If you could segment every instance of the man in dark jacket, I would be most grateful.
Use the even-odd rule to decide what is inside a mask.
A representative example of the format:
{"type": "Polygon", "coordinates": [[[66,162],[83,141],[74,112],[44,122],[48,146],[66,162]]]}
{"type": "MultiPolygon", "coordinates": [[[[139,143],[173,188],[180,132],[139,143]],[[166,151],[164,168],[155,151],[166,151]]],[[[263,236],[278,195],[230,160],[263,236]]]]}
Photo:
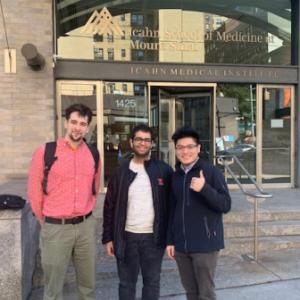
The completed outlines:
{"type": "Polygon", "coordinates": [[[167,252],[168,256],[176,260],[183,286],[186,291],[188,300],[212,300],[216,299],[214,288],[214,276],[217,263],[218,255],[220,249],[224,248],[224,240],[222,214],[228,212],[231,207],[231,199],[224,178],[219,169],[207,162],[199,158],[200,146],[199,135],[194,129],[185,127],[178,130],[173,134],[172,138],[175,144],[176,156],[179,162],[176,166],[176,171],[173,176],[172,181],[171,208],[168,233],[168,241],[167,252]]]}
{"type": "Polygon", "coordinates": [[[133,130],[130,140],[130,145],[134,154],[133,158],[119,167],[109,181],[104,206],[104,217],[102,242],[106,245],[107,254],[116,257],[119,277],[119,300],[135,300],[136,286],[139,270],[141,269],[143,280],[142,300],[157,300],[159,296],[160,276],[162,260],[166,243],[166,234],[168,222],[168,204],[172,173],[171,167],[162,161],[151,159],[150,154],[152,143],[152,131],[147,125],[138,125],[133,130]]]}

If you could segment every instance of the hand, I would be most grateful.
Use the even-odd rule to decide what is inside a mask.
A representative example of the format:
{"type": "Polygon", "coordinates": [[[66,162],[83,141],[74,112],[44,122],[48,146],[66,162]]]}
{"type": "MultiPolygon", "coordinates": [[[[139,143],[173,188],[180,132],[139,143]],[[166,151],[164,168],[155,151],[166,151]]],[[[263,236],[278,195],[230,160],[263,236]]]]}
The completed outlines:
{"type": "Polygon", "coordinates": [[[43,215],[42,217],[38,217],[37,220],[39,223],[41,227],[45,222],[43,215]]]}
{"type": "Polygon", "coordinates": [[[106,251],[108,256],[114,256],[114,249],[113,242],[111,241],[107,243],[106,244],[106,251]]]}
{"type": "Polygon", "coordinates": [[[190,187],[193,191],[198,192],[200,192],[202,189],[205,183],[205,178],[203,174],[203,172],[201,169],[200,173],[200,177],[193,177],[191,181],[190,187]]]}
{"type": "Polygon", "coordinates": [[[175,257],[175,247],[172,245],[168,245],[166,248],[166,252],[169,258],[174,259],[175,257]]]}

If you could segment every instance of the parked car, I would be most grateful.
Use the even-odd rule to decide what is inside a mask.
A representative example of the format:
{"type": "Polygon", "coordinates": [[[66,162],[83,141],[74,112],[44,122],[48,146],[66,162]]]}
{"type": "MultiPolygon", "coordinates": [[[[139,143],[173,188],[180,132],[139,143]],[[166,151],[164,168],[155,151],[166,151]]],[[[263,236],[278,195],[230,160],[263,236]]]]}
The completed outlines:
{"type": "Polygon", "coordinates": [[[237,144],[232,147],[225,150],[220,151],[218,154],[221,155],[231,155],[240,156],[244,153],[252,152],[251,153],[256,151],[256,147],[254,145],[250,144],[237,144]]]}

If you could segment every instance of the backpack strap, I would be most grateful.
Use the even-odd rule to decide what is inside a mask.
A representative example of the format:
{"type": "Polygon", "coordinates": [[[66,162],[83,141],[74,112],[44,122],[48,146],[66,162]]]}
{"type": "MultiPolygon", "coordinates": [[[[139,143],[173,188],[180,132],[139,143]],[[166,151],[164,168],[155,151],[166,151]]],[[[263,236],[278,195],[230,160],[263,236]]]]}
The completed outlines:
{"type": "Polygon", "coordinates": [[[56,147],[57,145],[55,141],[51,142],[49,142],[45,144],[44,161],[44,168],[42,184],[43,193],[48,196],[47,189],[48,175],[51,168],[53,164],[57,158],[55,155],[56,147]]]}
{"type": "Polygon", "coordinates": [[[94,165],[94,176],[92,186],[92,194],[95,195],[96,195],[96,189],[95,180],[95,176],[98,170],[99,162],[99,152],[96,146],[91,144],[86,143],[94,159],[95,164],[94,165]]]}

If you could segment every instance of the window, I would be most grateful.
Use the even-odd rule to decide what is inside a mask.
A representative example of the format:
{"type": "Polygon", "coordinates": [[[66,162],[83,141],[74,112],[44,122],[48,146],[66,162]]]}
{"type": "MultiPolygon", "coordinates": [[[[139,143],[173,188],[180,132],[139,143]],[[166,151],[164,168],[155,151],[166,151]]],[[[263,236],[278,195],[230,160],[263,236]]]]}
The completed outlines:
{"type": "Polygon", "coordinates": [[[125,40],[125,30],[122,30],[123,33],[121,37],[122,40],[125,40]]]}
{"type": "Polygon", "coordinates": [[[145,85],[143,84],[134,84],[134,95],[137,96],[142,96],[144,95],[145,85]]]}
{"type": "Polygon", "coordinates": [[[213,64],[217,63],[234,64],[266,65],[271,63],[275,65],[292,65],[292,53],[296,55],[292,48],[296,35],[291,34],[296,31],[292,24],[296,24],[293,17],[298,15],[294,10],[296,6],[290,4],[300,2],[295,0],[268,0],[252,1],[248,0],[226,1],[213,1],[209,0],[197,1],[179,1],[149,2],[145,7],[140,0],[130,4],[129,1],[112,1],[109,6],[109,11],[112,16],[112,23],[100,22],[94,14],[94,8],[97,6],[98,19],[102,9],[98,5],[102,1],[67,1],[59,0],[58,3],[65,2],[72,2],[72,5],[55,6],[56,10],[57,23],[56,34],[58,55],[63,58],[82,59],[90,59],[89,47],[102,47],[104,51],[104,59],[107,60],[107,48],[117,47],[114,60],[125,60],[121,55],[121,49],[126,48],[126,59],[133,62],[132,50],[141,50],[145,53],[135,53],[135,60],[162,63],[174,63],[213,64]],[[114,43],[119,43],[115,47],[114,43]]]}
{"type": "Polygon", "coordinates": [[[121,49],[121,57],[124,58],[126,57],[126,49],[121,49]]]}
{"type": "Polygon", "coordinates": [[[108,48],[107,50],[108,56],[108,60],[114,60],[114,49],[112,48],[108,48]]]}
{"type": "Polygon", "coordinates": [[[139,61],[144,60],[144,51],[140,50],[133,50],[132,54],[133,60],[135,60],[139,61]]]}
{"type": "Polygon", "coordinates": [[[104,59],[104,55],[103,48],[94,48],[94,59],[97,60],[102,60],[104,59]]]}
{"type": "Polygon", "coordinates": [[[109,42],[113,42],[114,41],[114,37],[113,34],[107,33],[107,41],[109,42]]]}
{"type": "Polygon", "coordinates": [[[96,34],[93,36],[94,42],[103,42],[103,35],[96,34]]]}
{"type": "Polygon", "coordinates": [[[144,16],[142,15],[132,14],[131,17],[131,21],[132,25],[138,25],[142,26],[144,23],[144,16]]]}
{"type": "Polygon", "coordinates": [[[115,88],[115,83],[107,83],[106,88],[105,90],[106,94],[114,94],[115,88]]]}
{"type": "MultiPolygon", "coordinates": [[[[128,142],[133,127],[139,124],[148,124],[148,100],[146,95],[137,97],[133,95],[133,90],[134,82],[104,82],[105,92],[103,96],[103,115],[105,121],[103,125],[103,140],[104,144],[103,151],[104,165],[103,169],[104,179],[104,183],[106,186],[110,178],[115,172],[116,168],[130,157],[132,151],[128,142]],[[116,89],[113,93],[114,85],[116,89]],[[125,89],[129,90],[126,93],[125,89]]],[[[146,88],[145,82],[143,87],[146,88]]]]}

